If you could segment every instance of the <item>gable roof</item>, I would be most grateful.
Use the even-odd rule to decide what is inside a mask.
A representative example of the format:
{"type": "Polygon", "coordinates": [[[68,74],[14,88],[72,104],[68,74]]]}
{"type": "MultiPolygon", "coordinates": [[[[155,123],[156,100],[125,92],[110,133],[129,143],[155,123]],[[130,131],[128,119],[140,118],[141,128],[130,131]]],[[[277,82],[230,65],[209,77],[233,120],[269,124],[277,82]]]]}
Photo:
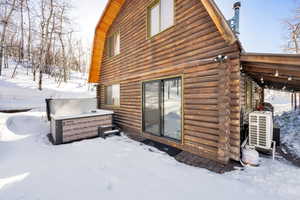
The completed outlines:
{"type": "Polygon", "coordinates": [[[106,36],[107,33],[110,27],[114,20],[117,16],[121,8],[125,1],[126,0],[109,0],[103,13],[96,27],[94,39],[93,44],[91,62],[88,82],[91,83],[97,83],[99,80],[99,73],[101,68],[101,64],[103,55],[106,36]]]}
{"type": "MultiPolygon", "coordinates": [[[[91,61],[88,83],[98,83],[99,81],[101,66],[104,49],[105,41],[108,31],[114,20],[117,16],[126,0],[109,0],[103,13],[97,25],[94,38],[93,45],[91,61]]],[[[227,22],[225,18],[213,0],[199,0],[199,3],[202,3],[205,8],[216,26],[221,35],[228,44],[232,44],[238,40],[227,22]]]]}

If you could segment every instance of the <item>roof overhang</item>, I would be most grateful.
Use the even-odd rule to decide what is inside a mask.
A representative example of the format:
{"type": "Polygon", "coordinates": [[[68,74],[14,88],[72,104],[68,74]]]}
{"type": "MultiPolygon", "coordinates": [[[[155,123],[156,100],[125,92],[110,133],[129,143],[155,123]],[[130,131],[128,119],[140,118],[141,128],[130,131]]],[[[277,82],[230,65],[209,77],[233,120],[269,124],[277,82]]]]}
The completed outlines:
{"type": "Polygon", "coordinates": [[[105,42],[108,31],[114,20],[117,16],[121,8],[125,1],[126,0],[109,0],[103,13],[96,27],[94,39],[93,44],[91,61],[88,82],[91,83],[98,83],[99,81],[99,77],[101,68],[101,64],[104,50],[105,42]]]}
{"type": "Polygon", "coordinates": [[[216,4],[213,0],[200,0],[210,16],[217,28],[221,35],[225,40],[228,44],[232,44],[238,41],[237,37],[236,36],[229,25],[226,19],[216,4]]]}
{"type": "MultiPolygon", "coordinates": [[[[106,36],[110,27],[114,20],[117,16],[122,6],[126,0],[109,0],[105,9],[97,25],[94,38],[90,68],[89,72],[89,76],[88,83],[98,83],[100,76],[101,66],[105,43],[106,36]]],[[[238,41],[237,37],[235,35],[231,29],[225,18],[213,0],[199,0],[203,5],[207,11],[212,20],[216,26],[221,35],[228,44],[230,45],[238,41]]]]}
{"type": "Polygon", "coordinates": [[[300,55],[294,54],[275,54],[253,53],[242,53],[241,58],[242,70],[248,75],[252,78],[260,85],[271,89],[280,90],[284,89],[288,91],[300,91],[300,55]],[[278,76],[276,76],[276,71],[278,72],[278,76]],[[289,76],[291,79],[293,80],[289,80],[289,76]]]}

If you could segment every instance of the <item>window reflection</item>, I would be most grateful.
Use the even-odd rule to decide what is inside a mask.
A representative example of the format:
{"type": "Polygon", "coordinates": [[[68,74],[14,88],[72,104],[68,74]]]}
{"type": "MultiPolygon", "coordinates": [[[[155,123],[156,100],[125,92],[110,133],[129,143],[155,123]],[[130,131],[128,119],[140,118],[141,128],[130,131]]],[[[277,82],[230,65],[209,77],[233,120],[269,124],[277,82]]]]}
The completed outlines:
{"type": "Polygon", "coordinates": [[[156,135],[160,135],[160,121],[159,96],[159,82],[152,82],[150,83],[146,83],[144,87],[145,92],[144,96],[145,108],[144,113],[145,127],[145,131],[156,135]]]}
{"type": "Polygon", "coordinates": [[[179,79],[174,79],[170,80],[164,81],[164,136],[179,140],[181,139],[181,80],[179,79]]]}

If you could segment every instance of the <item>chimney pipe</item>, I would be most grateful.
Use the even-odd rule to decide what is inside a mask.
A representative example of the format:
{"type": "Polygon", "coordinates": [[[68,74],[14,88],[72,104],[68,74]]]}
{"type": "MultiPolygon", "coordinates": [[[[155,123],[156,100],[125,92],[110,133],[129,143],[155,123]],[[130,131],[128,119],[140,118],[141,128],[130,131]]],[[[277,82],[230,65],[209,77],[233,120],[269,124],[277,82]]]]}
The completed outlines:
{"type": "Polygon", "coordinates": [[[235,30],[236,34],[239,34],[239,30],[240,16],[240,12],[241,2],[237,2],[235,3],[233,8],[234,8],[235,13],[234,18],[235,20],[234,24],[235,22],[235,30]]]}
{"type": "Polygon", "coordinates": [[[236,2],[236,4],[235,2],[233,6],[234,12],[234,17],[228,21],[232,29],[236,35],[240,34],[239,29],[240,18],[240,14],[241,2],[236,2]]]}

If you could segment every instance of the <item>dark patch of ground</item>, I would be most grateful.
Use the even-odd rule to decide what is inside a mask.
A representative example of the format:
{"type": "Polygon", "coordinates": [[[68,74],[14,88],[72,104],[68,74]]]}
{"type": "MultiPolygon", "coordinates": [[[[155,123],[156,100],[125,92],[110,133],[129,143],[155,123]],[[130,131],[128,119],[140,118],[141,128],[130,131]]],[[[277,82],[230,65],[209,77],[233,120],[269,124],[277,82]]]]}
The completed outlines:
{"type": "Polygon", "coordinates": [[[144,138],[139,135],[133,134],[126,134],[128,137],[134,140],[142,143],[156,148],[163,152],[164,152],[173,157],[179,162],[192,166],[207,169],[213,172],[221,174],[235,170],[235,167],[243,167],[237,162],[231,161],[229,164],[225,165],[215,161],[209,159],[203,158],[199,156],[170,146],[163,144],[147,139],[144,138]]]}
{"type": "Polygon", "coordinates": [[[5,110],[0,110],[1,113],[18,113],[31,111],[33,109],[29,108],[31,109],[19,109],[5,110]]]}
{"type": "Polygon", "coordinates": [[[145,140],[143,140],[142,143],[153,147],[159,149],[159,150],[164,152],[173,157],[175,157],[180,153],[183,151],[176,148],[160,143],[147,139],[145,140]]]}

